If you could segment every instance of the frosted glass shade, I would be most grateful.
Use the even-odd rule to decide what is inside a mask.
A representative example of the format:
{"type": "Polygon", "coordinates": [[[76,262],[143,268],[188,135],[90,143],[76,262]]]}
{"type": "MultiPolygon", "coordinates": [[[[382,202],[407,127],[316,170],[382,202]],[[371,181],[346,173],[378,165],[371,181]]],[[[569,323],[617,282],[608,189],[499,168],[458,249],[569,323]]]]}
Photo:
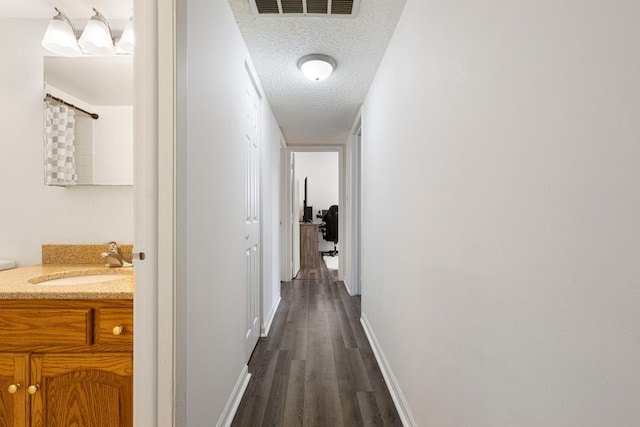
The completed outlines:
{"type": "Polygon", "coordinates": [[[129,20],[126,25],[120,38],[116,45],[116,51],[119,53],[130,54],[134,54],[134,42],[133,21],[129,20]]]}
{"type": "Polygon", "coordinates": [[[97,55],[108,56],[115,55],[115,47],[112,40],[110,30],[106,24],[98,20],[91,19],[88,22],[78,42],[83,52],[85,53],[97,55]]]}
{"type": "Polygon", "coordinates": [[[306,78],[312,81],[321,81],[326,79],[332,73],[336,66],[335,60],[327,55],[314,54],[312,55],[308,55],[303,57],[299,60],[298,65],[301,71],[306,78]]]}
{"type": "Polygon", "coordinates": [[[49,23],[42,41],[42,46],[50,51],[60,55],[72,57],[81,55],[81,51],[73,29],[68,23],[63,20],[54,17],[49,23]]]}

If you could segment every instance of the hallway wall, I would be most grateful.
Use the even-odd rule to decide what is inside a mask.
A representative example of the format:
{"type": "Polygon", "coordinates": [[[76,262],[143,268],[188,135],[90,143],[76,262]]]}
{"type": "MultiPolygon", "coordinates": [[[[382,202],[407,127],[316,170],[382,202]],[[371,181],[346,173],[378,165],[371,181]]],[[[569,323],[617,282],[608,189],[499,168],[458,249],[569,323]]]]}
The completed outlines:
{"type": "MultiPolygon", "coordinates": [[[[182,341],[177,348],[178,395],[176,399],[179,426],[225,425],[233,397],[247,362],[245,351],[245,334],[247,330],[247,298],[245,278],[245,203],[244,192],[245,158],[244,124],[246,119],[245,78],[245,63],[249,55],[227,2],[188,0],[179,4],[178,35],[178,164],[177,168],[178,196],[178,289],[177,338],[182,341]]],[[[280,143],[280,132],[267,100],[262,98],[262,160],[261,165],[263,266],[263,313],[269,311],[279,298],[278,243],[278,155],[280,143]]]]}
{"type": "Polygon", "coordinates": [[[608,1],[465,2],[458,0],[409,0],[363,107],[363,318],[373,332],[415,424],[425,427],[582,426],[635,426],[640,418],[640,336],[637,329],[640,322],[640,191],[640,57],[638,53],[640,3],[623,0],[608,1]]]}

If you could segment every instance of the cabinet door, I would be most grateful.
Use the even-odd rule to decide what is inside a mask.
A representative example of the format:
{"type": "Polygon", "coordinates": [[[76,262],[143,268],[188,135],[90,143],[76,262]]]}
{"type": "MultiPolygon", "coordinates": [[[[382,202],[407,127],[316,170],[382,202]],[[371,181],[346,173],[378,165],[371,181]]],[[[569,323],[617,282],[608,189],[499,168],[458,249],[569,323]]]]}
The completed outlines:
{"type": "Polygon", "coordinates": [[[28,355],[24,354],[6,354],[0,353],[0,427],[20,427],[27,426],[28,410],[26,395],[27,384],[29,379],[27,375],[27,365],[28,355]]]}
{"type": "Polygon", "coordinates": [[[31,407],[32,427],[54,427],[65,426],[88,427],[133,427],[133,383],[132,379],[133,363],[131,353],[93,354],[55,354],[31,355],[31,384],[39,384],[39,391],[32,396],[31,407]]]}

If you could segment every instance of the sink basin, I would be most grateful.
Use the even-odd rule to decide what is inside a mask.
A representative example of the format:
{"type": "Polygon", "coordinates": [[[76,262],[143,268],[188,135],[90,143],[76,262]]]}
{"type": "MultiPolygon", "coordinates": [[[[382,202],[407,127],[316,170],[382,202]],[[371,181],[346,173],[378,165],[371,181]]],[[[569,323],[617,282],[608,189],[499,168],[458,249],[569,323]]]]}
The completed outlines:
{"type": "Polygon", "coordinates": [[[97,275],[86,275],[67,277],[53,279],[37,282],[38,285],[56,286],[61,285],[75,285],[82,284],[97,283],[121,279],[127,276],[120,274],[101,274],[97,275]]]}

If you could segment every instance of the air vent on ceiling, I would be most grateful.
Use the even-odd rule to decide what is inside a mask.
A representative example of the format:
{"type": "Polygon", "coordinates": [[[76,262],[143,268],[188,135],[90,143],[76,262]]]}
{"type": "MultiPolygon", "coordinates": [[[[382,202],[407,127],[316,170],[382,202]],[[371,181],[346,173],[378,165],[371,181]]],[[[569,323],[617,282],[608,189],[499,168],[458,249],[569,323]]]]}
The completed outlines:
{"type": "Polygon", "coordinates": [[[313,16],[350,17],[355,16],[360,0],[249,0],[254,15],[261,16],[272,16],[276,15],[285,16],[302,16],[309,15],[313,16]]]}

